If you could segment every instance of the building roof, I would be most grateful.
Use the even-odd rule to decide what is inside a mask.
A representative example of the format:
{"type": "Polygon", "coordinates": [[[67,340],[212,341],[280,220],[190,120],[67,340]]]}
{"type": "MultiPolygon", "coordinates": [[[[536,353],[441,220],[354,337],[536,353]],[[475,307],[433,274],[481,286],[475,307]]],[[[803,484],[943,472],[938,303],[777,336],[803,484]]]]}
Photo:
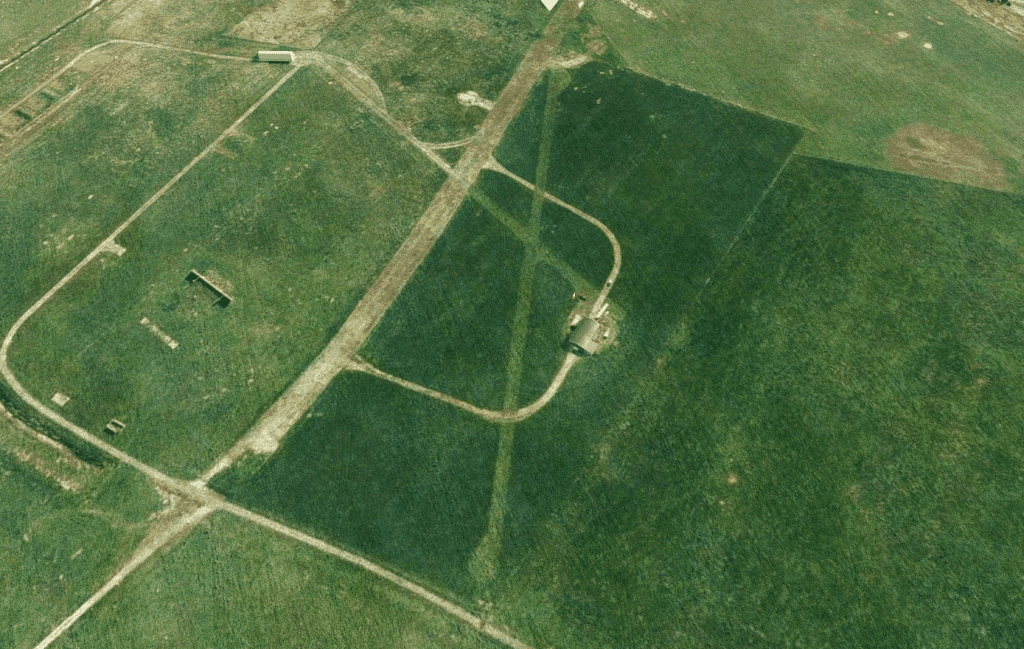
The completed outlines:
{"type": "Polygon", "coordinates": [[[585,317],[579,321],[575,329],[569,338],[569,344],[578,351],[588,355],[593,354],[597,347],[597,337],[600,332],[600,324],[591,318],[585,317]]]}

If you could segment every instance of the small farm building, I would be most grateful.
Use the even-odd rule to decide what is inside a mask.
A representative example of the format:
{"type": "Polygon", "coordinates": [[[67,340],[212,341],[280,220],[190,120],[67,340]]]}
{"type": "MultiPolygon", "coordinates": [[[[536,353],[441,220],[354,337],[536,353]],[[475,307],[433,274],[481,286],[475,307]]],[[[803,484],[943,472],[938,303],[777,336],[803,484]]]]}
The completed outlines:
{"type": "Polygon", "coordinates": [[[258,51],[257,55],[260,62],[278,62],[291,63],[294,59],[294,53],[290,51],[258,51]]]}
{"type": "Polygon", "coordinates": [[[554,8],[558,1],[559,0],[542,0],[543,3],[546,8],[550,11],[554,8]]]}
{"type": "Polygon", "coordinates": [[[580,320],[568,341],[571,348],[578,353],[589,355],[593,354],[597,347],[597,338],[600,332],[600,326],[598,322],[590,318],[586,317],[580,320]]]}

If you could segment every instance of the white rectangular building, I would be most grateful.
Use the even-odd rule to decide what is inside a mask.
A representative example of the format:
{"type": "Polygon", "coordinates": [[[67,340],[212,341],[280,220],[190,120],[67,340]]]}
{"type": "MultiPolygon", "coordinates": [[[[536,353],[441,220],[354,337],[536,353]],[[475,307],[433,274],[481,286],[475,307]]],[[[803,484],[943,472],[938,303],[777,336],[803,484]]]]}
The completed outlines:
{"type": "Polygon", "coordinates": [[[294,61],[294,53],[290,51],[258,51],[257,57],[260,62],[281,62],[290,63],[294,61]]]}

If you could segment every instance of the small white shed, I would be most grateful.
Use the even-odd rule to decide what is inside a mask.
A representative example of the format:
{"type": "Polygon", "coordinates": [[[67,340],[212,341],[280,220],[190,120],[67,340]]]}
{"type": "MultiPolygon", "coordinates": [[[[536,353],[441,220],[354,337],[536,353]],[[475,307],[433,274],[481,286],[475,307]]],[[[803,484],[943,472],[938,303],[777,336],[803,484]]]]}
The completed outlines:
{"type": "Polygon", "coordinates": [[[294,61],[294,53],[290,51],[257,51],[257,57],[260,62],[279,62],[290,63],[294,61]]]}
{"type": "Polygon", "coordinates": [[[546,8],[550,11],[555,7],[558,2],[558,0],[542,0],[542,2],[546,8]]]}

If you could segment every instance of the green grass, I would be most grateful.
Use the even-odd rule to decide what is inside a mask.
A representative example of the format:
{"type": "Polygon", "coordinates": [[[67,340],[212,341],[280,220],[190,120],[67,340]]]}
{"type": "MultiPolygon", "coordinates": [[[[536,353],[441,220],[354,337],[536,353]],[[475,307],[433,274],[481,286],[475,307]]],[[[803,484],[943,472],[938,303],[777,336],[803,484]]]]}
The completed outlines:
{"type": "Polygon", "coordinates": [[[162,43],[210,52],[230,53],[238,55],[253,54],[265,44],[233,37],[227,34],[234,26],[255,10],[268,4],[262,0],[234,0],[230,2],[204,2],[200,0],[177,0],[171,3],[134,3],[106,17],[106,38],[123,38],[162,43]]]}
{"type": "Polygon", "coordinates": [[[1020,44],[1002,32],[971,17],[954,4],[912,0],[891,0],[873,5],[847,0],[821,4],[778,1],[758,2],[729,12],[714,4],[682,3],[675,0],[651,0],[641,3],[658,13],[657,20],[645,20],[617,2],[590,3],[585,10],[601,27],[630,67],[732,102],[799,123],[815,132],[800,146],[803,153],[890,170],[885,143],[900,126],[921,122],[975,139],[1005,167],[1009,185],[1018,191],[1024,190],[1024,140],[1021,136],[1019,98],[1024,92],[1024,55],[1020,44]],[[911,34],[904,40],[894,35],[897,30],[911,34]]]}
{"type": "MultiPolygon", "coordinates": [[[[489,485],[498,439],[498,428],[415,393],[362,376],[340,376],[273,460],[251,459],[214,484],[231,498],[324,533],[469,600],[496,597],[513,628],[537,646],[547,644],[597,646],[589,630],[570,642],[575,629],[567,619],[548,626],[546,607],[563,605],[565,594],[534,583],[527,571],[537,552],[553,547],[546,535],[600,451],[597,442],[602,431],[624,425],[619,414],[628,407],[644,412],[642,380],[721,255],[739,230],[790,151],[798,134],[792,128],[671,88],[660,109],[674,137],[662,145],[661,129],[604,129],[605,120],[623,120],[634,112],[631,97],[659,97],[652,85],[639,94],[631,84],[651,84],[616,71],[612,77],[596,69],[588,89],[603,83],[610,88],[601,104],[585,101],[587,111],[614,109],[603,118],[578,108],[572,114],[562,101],[554,114],[548,175],[552,192],[577,200],[612,227],[622,243],[626,266],[610,298],[620,327],[619,344],[576,366],[559,395],[539,414],[506,431],[512,447],[508,491],[499,496],[497,507],[507,502],[507,513],[493,512],[494,534],[474,556],[488,520],[489,485]],[[416,452],[405,452],[412,440],[423,440],[433,450],[459,457],[464,431],[488,429],[487,453],[472,446],[472,472],[446,461],[434,468],[416,452]],[[413,532],[432,499],[441,499],[445,522],[455,502],[472,503],[474,514],[459,536],[438,543],[455,525],[435,523],[429,538],[413,532]],[[452,471],[475,476],[441,497],[433,490],[421,496],[415,489],[448,481],[452,471]],[[582,140],[587,132],[604,139],[609,152],[585,165],[568,150],[596,151],[600,146],[582,140]],[[634,151],[628,162],[633,181],[617,180],[614,151],[628,146],[634,151]],[[746,151],[743,164],[723,155],[732,124],[746,151]],[[702,187],[684,176],[690,168],[707,169],[702,187]],[[695,228],[705,231],[702,242],[721,241],[721,247],[688,241],[695,228]],[[574,179],[562,165],[589,172],[585,179],[574,179]],[[416,467],[411,478],[396,473],[395,465],[416,467]],[[668,152],[675,156],[668,170],[657,165],[668,152]],[[693,250],[699,254],[696,260],[680,256],[693,250]],[[574,130],[574,119],[587,126],[574,130]]],[[[468,202],[422,267],[447,271],[431,292],[422,289],[417,275],[382,322],[367,348],[397,359],[394,348],[376,342],[390,319],[405,332],[445,305],[444,295],[467,295],[462,311],[489,302],[492,291],[467,292],[460,284],[476,285],[483,277],[473,269],[455,271],[483,251],[492,258],[508,254],[492,244],[480,249],[468,245],[483,231],[490,243],[506,230],[532,245],[538,257],[522,363],[521,399],[531,401],[549,382],[552,369],[532,369],[562,359],[561,343],[572,284],[530,237],[529,194],[492,175],[488,187],[474,190],[475,204],[487,204],[497,223],[468,202]],[[414,317],[406,305],[415,301],[424,305],[414,317]]],[[[479,366],[474,381],[496,381],[502,370],[479,366]]],[[[430,357],[445,338],[439,337],[407,358],[430,357]]],[[[466,335],[453,328],[449,344],[465,344],[466,335]]],[[[503,327],[511,325],[514,301],[508,301],[503,327]]],[[[437,377],[456,374],[438,360],[437,377]]],[[[514,125],[509,137],[533,137],[514,125]]],[[[499,369],[505,365],[505,352],[490,361],[499,369]]],[[[497,382],[493,397],[502,398],[505,383],[497,382]]],[[[571,501],[586,517],[590,504],[571,501]]],[[[556,213],[545,207],[540,224],[556,213]]],[[[504,264],[516,278],[520,269],[504,264]]],[[[613,588],[606,580],[594,587],[613,588]]]]}
{"type": "Polygon", "coordinates": [[[472,134],[486,114],[483,109],[461,106],[455,97],[460,92],[474,90],[484,98],[494,100],[509,80],[528,48],[539,36],[548,19],[548,13],[527,2],[495,3],[478,0],[466,3],[449,0],[405,1],[383,4],[370,0],[353,0],[345,14],[328,29],[324,40],[317,49],[346,58],[365,69],[381,88],[393,117],[411,123],[415,134],[426,141],[453,141],[472,134]]]}
{"type": "Polygon", "coordinates": [[[63,649],[173,647],[265,648],[349,647],[355,649],[403,647],[472,648],[495,646],[482,636],[430,604],[369,573],[312,548],[224,514],[217,514],[194,529],[181,545],[166,552],[141,567],[77,623],[54,646],[63,649]]]}
{"type": "Polygon", "coordinates": [[[147,516],[159,506],[159,498],[143,478],[132,469],[113,465],[101,471],[76,465],[50,447],[34,440],[0,417],[0,533],[0,641],[1,646],[17,649],[32,647],[106,581],[147,532],[147,516]],[[44,467],[51,477],[46,477],[15,458],[24,457],[44,467]],[[63,490],[55,479],[62,480],[77,491],[63,490]]]}
{"type": "Polygon", "coordinates": [[[595,289],[602,287],[608,278],[613,266],[614,260],[612,245],[606,236],[600,229],[559,205],[548,201],[544,203],[541,222],[540,241],[557,256],[578,272],[595,289]]]}
{"type": "MultiPolygon", "coordinates": [[[[1018,502],[1024,493],[1024,459],[1017,449],[1022,340],[1020,291],[1024,201],[1003,194],[799,157],[787,169],[712,283],[632,390],[608,390],[592,404],[625,392],[616,410],[595,418],[571,466],[564,449],[538,473],[565,487],[559,497],[534,489],[554,503],[543,524],[530,527],[536,536],[528,557],[506,574],[508,620],[536,643],[586,638],[579,646],[937,646],[1013,647],[1024,638],[1018,619],[1024,560],[1013,541],[1024,529],[1018,502]]],[[[552,436],[539,438],[522,429],[516,439],[535,448],[516,457],[520,477],[552,436]]],[[[567,402],[583,410],[582,398],[567,391],[567,402]]]]}
{"type": "Polygon", "coordinates": [[[334,380],[272,458],[252,457],[215,478],[211,486],[237,502],[355,550],[459,596],[469,605],[472,586],[467,570],[468,558],[485,527],[498,427],[455,408],[387,382],[360,374],[344,373],[334,380]]]}
{"type": "MultiPolygon", "coordinates": [[[[557,98],[547,184],[550,192],[606,223],[623,246],[623,268],[609,299],[626,311],[621,326],[656,347],[715,267],[800,137],[799,129],[662,83],[652,78],[594,63],[572,71],[572,78],[557,98]]],[[[532,177],[529,158],[517,152],[537,151],[541,131],[533,112],[524,112],[512,124],[495,157],[519,176],[532,177]]],[[[591,234],[579,233],[592,248],[575,254],[573,261],[594,277],[599,263],[589,260],[608,248],[591,234]]],[[[538,85],[527,105],[538,105],[547,88],[538,85]]],[[[545,214],[558,212],[559,208],[545,207],[545,214]]]]}
{"type": "Polygon", "coordinates": [[[43,6],[28,5],[20,0],[0,0],[0,61],[7,60],[25,51],[35,42],[48,35],[89,7],[89,0],[62,0],[47,3],[43,6]]]}
{"type": "Polygon", "coordinates": [[[486,408],[501,409],[509,344],[520,269],[523,262],[523,245],[492,219],[484,209],[474,202],[466,202],[450,223],[444,234],[389,310],[360,352],[365,359],[385,371],[486,408]]]}
{"type": "Polygon", "coordinates": [[[310,67],[298,73],[246,121],[220,152],[206,157],[118,239],[128,250],[123,257],[102,256],[56,296],[20,330],[11,351],[11,367],[30,391],[44,399],[61,390],[73,398],[61,411],[75,422],[98,433],[113,416],[128,424],[128,429],[112,441],[128,453],[178,475],[191,476],[203,470],[238,437],[323,348],[405,236],[439,186],[443,176],[413,148],[381,124],[319,71],[310,67]],[[214,297],[184,281],[192,267],[218,281],[235,300],[225,309],[211,307],[214,297]],[[181,344],[173,351],[140,322],[145,317],[181,344]]]}
{"type": "Polygon", "coordinates": [[[0,161],[0,266],[7,277],[18,277],[18,282],[9,282],[0,305],[0,321],[4,330],[119,224],[254,102],[281,73],[277,70],[133,46],[112,45],[97,51],[81,62],[92,71],[72,70],[62,78],[62,83],[86,87],[42,129],[0,161]],[[214,104],[201,100],[200,96],[218,96],[214,104]]]}

